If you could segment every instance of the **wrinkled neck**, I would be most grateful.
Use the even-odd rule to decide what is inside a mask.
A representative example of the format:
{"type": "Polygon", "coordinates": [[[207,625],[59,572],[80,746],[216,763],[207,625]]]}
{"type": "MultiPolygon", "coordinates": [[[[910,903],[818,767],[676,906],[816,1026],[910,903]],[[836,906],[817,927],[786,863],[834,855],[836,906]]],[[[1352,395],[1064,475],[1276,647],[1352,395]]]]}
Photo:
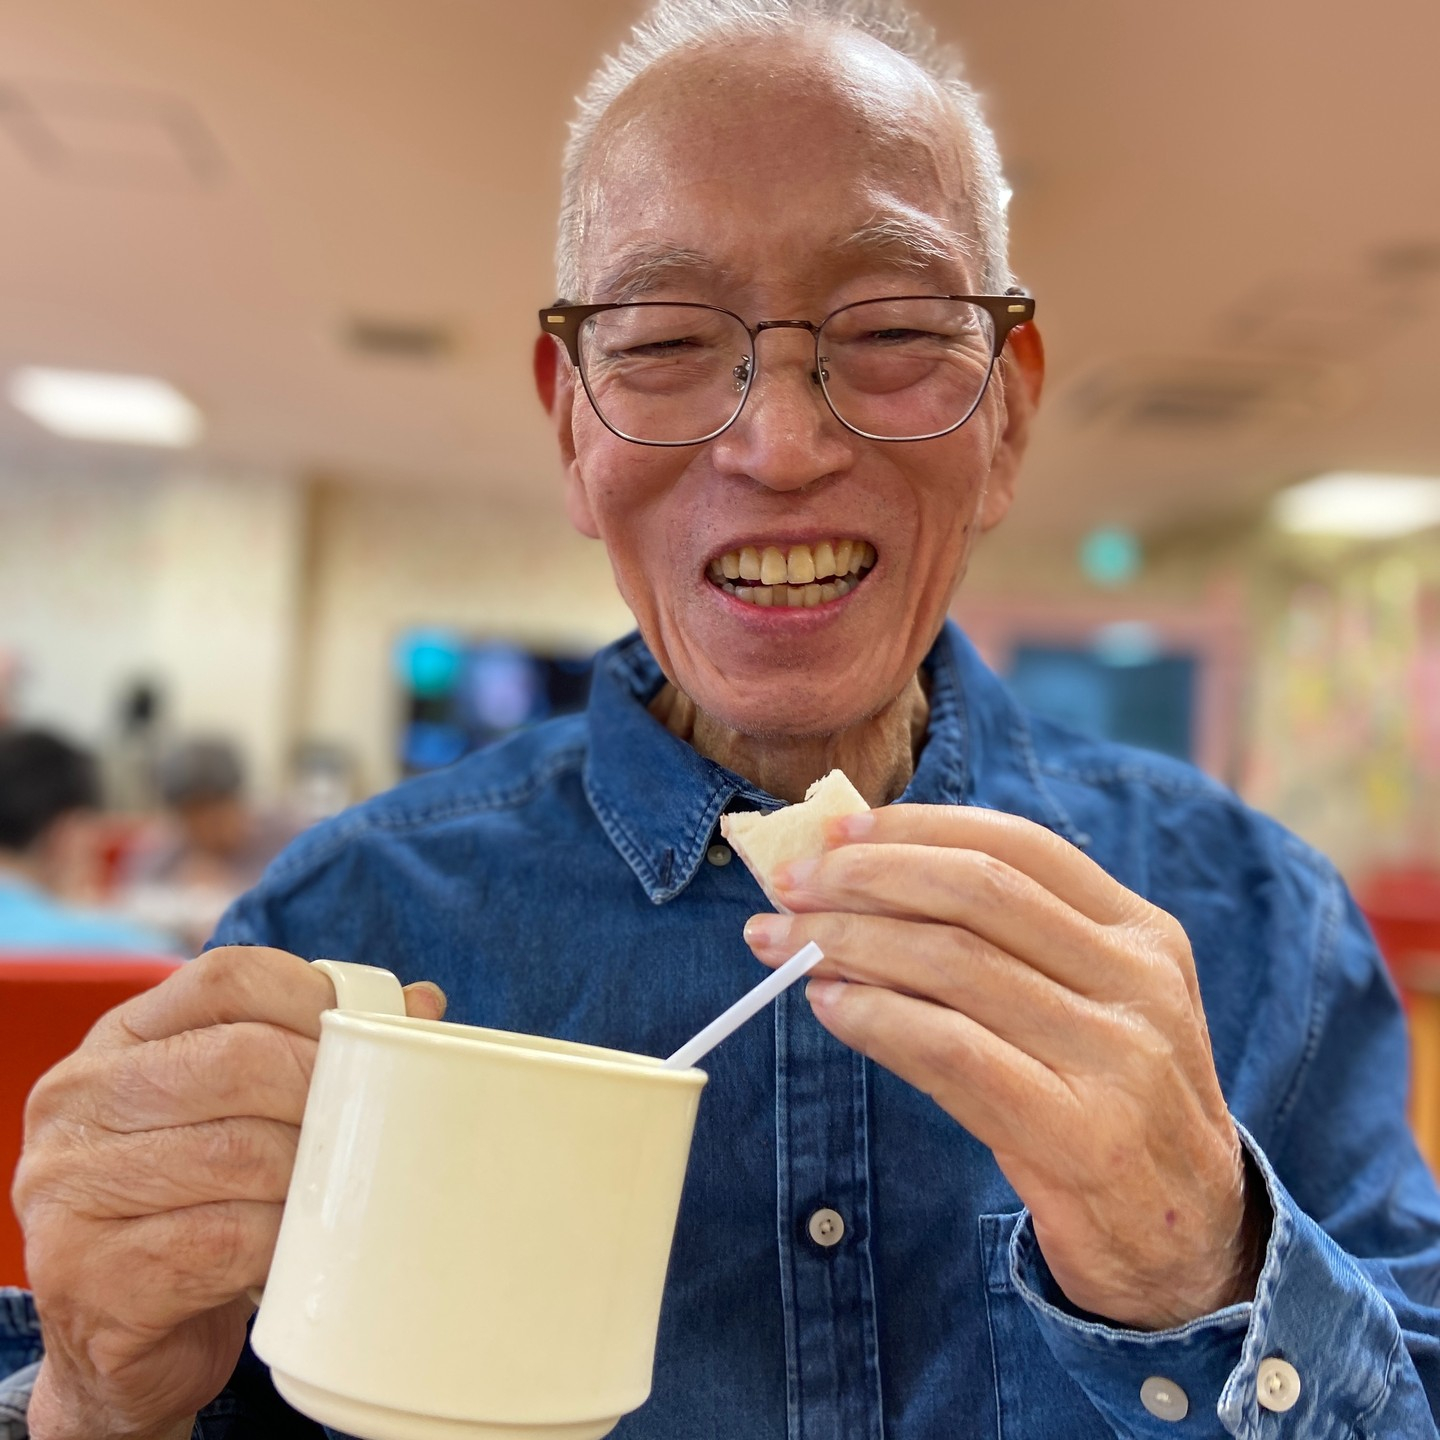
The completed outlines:
{"type": "Polygon", "coordinates": [[[725,726],[695,706],[689,697],[667,682],[648,709],[673,734],[690,744],[698,753],[740,775],[767,792],[789,802],[801,801],[810,785],[836,767],[842,770],[872,807],[890,803],[904,791],[914,773],[927,728],[930,704],[919,673],[879,712],[845,731],[821,736],[747,735],[725,726]]]}

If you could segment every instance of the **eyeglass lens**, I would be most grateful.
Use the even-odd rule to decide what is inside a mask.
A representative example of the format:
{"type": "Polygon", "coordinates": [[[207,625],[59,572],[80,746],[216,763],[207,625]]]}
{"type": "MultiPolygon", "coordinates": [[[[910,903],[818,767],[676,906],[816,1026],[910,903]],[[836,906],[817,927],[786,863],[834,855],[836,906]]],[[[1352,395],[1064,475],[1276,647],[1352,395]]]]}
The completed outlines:
{"type": "MultiPolygon", "coordinates": [[[[989,312],[972,302],[928,297],[865,300],[828,317],[818,334],[819,379],[834,413],[853,430],[879,439],[917,439],[945,433],[967,419],[984,392],[994,357],[994,325],[989,312]]],[[[713,436],[733,419],[745,400],[755,359],[749,331],[736,316],[700,305],[638,304],[602,311],[583,322],[580,337],[581,374],[592,402],[606,424],[624,437],[648,443],[692,444],[713,436]]]]}

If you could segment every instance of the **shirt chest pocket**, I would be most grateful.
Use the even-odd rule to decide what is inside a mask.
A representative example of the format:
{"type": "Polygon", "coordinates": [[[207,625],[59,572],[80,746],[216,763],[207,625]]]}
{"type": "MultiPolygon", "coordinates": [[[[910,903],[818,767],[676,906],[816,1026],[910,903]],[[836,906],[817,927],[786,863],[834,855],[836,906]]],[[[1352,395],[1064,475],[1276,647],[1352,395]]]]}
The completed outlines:
{"type": "Polygon", "coordinates": [[[981,1215],[978,1222],[994,1380],[997,1421],[996,1440],[1115,1440],[1114,1433],[1084,1393],[1053,1358],[1011,1278],[1009,1260],[1010,1241],[1023,1212],[981,1215]]]}

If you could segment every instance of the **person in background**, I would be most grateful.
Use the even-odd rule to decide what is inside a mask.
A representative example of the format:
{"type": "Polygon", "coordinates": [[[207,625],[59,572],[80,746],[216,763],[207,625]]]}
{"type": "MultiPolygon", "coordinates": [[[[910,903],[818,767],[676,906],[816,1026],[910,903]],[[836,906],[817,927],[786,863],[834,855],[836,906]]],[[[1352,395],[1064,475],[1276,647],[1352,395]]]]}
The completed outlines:
{"type": "Polygon", "coordinates": [[[120,812],[137,815],[154,811],[158,803],[156,780],[160,756],[166,745],[167,726],[164,689],[157,681],[138,677],[126,684],[119,697],[114,721],[99,755],[104,791],[109,807],[120,812]]]}
{"type": "Polygon", "coordinates": [[[21,663],[18,654],[0,647],[0,729],[7,728],[15,722],[15,710],[22,671],[21,663]]]}
{"type": "Polygon", "coordinates": [[[0,734],[0,964],[5,950],[169,954],[175,945],[162,935],[126,919],[76,905],[66,898],[87,846],[88,820],[100,803],[100,790],[95,763],[88,754],[55,734],[36,729],[19,729],[0,734]]]}
{"type": "Polygon", "coordinates": [[[168,814],[160,832],[133,857],[126,876],[126,910],[137,919],[175,933],[196,949],[204,942],[231,901],[257,883],[270,860],[293,836],[297,827],[280,818],[260,814],[247,802],[245,768],[235,745],[221,738],[199,737],[176,745],[161,757],[156,774],[157,789],[168,814]]]}

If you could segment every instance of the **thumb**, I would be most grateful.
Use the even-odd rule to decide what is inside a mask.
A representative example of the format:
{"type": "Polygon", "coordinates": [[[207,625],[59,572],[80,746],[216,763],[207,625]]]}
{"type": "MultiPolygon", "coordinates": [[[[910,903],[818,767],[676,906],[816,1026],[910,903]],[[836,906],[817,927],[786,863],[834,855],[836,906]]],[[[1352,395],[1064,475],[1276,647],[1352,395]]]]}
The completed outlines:
{"type": "Polygon", "coordinates": [[[448,1006],[447,997],[441,988],[432,981],[421,981],[404,986],[404,993],[407,1013],[410,1017],[434,1020],[442,1019],[448,1006]]]}

